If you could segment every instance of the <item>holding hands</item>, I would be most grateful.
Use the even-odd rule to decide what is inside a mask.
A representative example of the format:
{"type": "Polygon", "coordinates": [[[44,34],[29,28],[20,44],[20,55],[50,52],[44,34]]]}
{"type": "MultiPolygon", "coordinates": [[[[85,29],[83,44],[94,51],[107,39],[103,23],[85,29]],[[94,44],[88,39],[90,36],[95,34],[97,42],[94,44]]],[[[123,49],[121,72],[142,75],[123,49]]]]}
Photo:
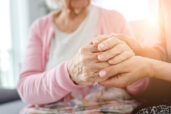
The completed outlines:
{"type": "Polygon", "coordinates": [[[80,48],[80,49],[73,59],[71,59],[68,63],[68,71],[71,77],[71,78],[76,84],[81,85],[91,85],[95,83],[96,82],[104,81],[104,79],[102,79],[98,78],[99,72],[102,68],[103,69],[110,66],[109,65],[107,62],[99,62],[97,58],[99,53],[97,49],[94,45],[90,45],[80,48]]]}
{"type": "Polygon", "coordinates": [[[142,75],[139,74],[139,70],[144,71],[143,67],[137,66],[137,64],[143,64],[144,62],[142,58],[140,57],[135,56],[135,55],[131,48],[123,41],[118,38],[114,35],[110,35],[112,36],[100,36],[91,42],[91,45],[85,46],[81,48],[74,58],[69,61],[68,66],[68,70],[72,80],[77,84],[80,85],[91,85],[95,83],[95,82],[99,82],[102,85],[108,87],[114,87],[112,86],[118,87],[122,87],[120,88],[127,86],[135,81],[139,80],[139,78],[143,78],[146,74],[142,75]],[[137,75],[142,76],[137,78],[136,77],[137,75]],[[134,68],[137,67],[136,69],[134,68]]]}
{"type": "MultiPolygon", "coordinates": [[[[138,55],[140,54],[142,49],[141,44],[140,46],[136,40],[135,40],[122,35],[112,35],[112,37],[110,38],[103,38],[97,39],[93,41],[93,44],[97,45],[99,50],[101,49],[101,45],[102,47],[103,45],[107,51],[103,52],[107,54],[107,56],[112,56],[113,54],[113,58],[112,59],[108,59],[108,64],[109,62],[110,66],[104,69],[99,72],[99,76],[104,77],[108,77],[108,79],[102,82],[100,82],[100,84],[106,87],[115,87],[122,88],[126,87],[131,84],[137,81],[147,77],[153,77],[153,74],[151,70],[152,65],[151,62],[152,60],[150,59],[138,56],[135,56],[135,54],[138,55]],[[109,51],[112,50],[114,51],[109,51]]],[[[100,61],[104,61],[103,60],[99,58],[100,61]]]]}

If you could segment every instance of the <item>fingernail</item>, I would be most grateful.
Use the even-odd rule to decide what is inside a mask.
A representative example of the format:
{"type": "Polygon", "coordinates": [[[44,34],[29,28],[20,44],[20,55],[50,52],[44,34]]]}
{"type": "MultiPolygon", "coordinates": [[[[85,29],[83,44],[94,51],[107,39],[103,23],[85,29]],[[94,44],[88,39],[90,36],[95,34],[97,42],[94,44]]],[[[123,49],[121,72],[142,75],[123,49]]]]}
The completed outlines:
{"type": "Polygon", "coordinates": [[[89,45],[93,45],[93,42],[90,42],[89,45]]]}
{"type": "Polygon", "coordinates": [[[98,46],[98,41],[93,41],[93,43],[92,41],[93,45],[98,46]]]}
{"type": "Polygon", "coordinates": [[[105,57],[100,55],[99,54],[98,59],[103,61],[104,59],[105,61],[105,57]]]}
{"type": "Polygon", "coordinates": [[[106,76],[106,72],[104,71],[100,71],[99,74],[100,77],[105,77],[106,76]]]}

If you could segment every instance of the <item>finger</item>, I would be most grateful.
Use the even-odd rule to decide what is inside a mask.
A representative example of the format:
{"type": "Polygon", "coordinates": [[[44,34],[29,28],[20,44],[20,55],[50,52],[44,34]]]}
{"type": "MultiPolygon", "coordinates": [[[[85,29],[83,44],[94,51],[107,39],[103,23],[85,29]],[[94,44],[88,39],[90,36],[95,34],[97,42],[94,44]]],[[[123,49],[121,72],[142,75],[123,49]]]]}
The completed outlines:
{"type": "MultiPolygon", "coordinates": [[[[98,72],[90,72],[92,73],[88,73],[88,75],[84,75],[86,76],[81,79],[86,82],[86,81],[95,82],[100,79],[98,75],[98,72]]],[[[102,79],[101,78],[101,80],[102,80],[102,79]]]]}
{"type": "Polygon", "coordinates": [[[99,42],[98,49],[100,51],[104,51],[110,49],[116,45],[120,43],[122,43],[122,41],[114,37],[110,37],[112,38],[109,38],[100,43],[99,42]]]}
{"type": "Polygon", "coordinates": [[[96,37],[92,42],[93,44],[97,46],[98,44],[105,40],[110,36],[108,35],[100,35],[96,37]]]}
{"type": "Polygon", "coordinates": [[[93,53],[98,52],[98,50],[96,46],[92,45],[88,45],[87,47],[87,51],[93,53]]]}
{"type": "Polygon", "coordinates": [[[122,74],[121,74],[115,77],[113,77],[109,79],[99,83],[101,85],[107,87],[112,87],[123,88],[131,84],[129,82],[130,75],[128,73],[124,73],[122,74]]]}
{"type": "Polygon", "coordinates": [[[91,76],[95,76],[93,75],[96,74],[99,76],[99,71],[100,71],[110,66],[108,62],[104,62],[106,63],[89,63],[87,67],[88,68],[83,71],[90,75],[91,73],[91,76]]]}
{"type": "Polygon", "coordinates": [[[121,63],[122,62],[126,60],[135,55],[132,51],[126,51],[124,52],[119,55],[115,57],[114,57],[108,61],[109,63],[114,65],[115,64],[121,63]]]}
{"type": "MultiPolygon", "coordinates": [[[[133,42],[138,42],[133,38],[131,38],[127,36],[119,34],[113,34],[112,36],[116,37],[120,40],[125,42],[125,43],[131,47],[131,44],[129,43],[133,42]]],[[[137,43],[135,43],[135,44],[136,44],[137,43]]]]}
{"type": "Polygon", "coordinates": [[[96,82],[102,82],[106,80],[107,79],[101,78],[100,78],[97,76],[93,76],[89,77],[88,81],[93,82],[93,83],[96,82]]]}
{"type": "Polygon", "coordinates": [[[87,45],[85,46],[84,46],[80,48],[80,52],[85,53],[86,52],[93,53],[98,52],[98,50],[96,46],[92,45],[87,45]]]}
{"type": "Polygon", "coordinates": [[[97,70],[97,72],[100,70],[104,69],[110,66],[111,65],[107,62],[103,62],[99,63],[94,63],[96,64],[92,66],[96,68],[95,70],[97,70]]]}
{"type": "Polygon", "coordinates": [[[104,69],[99,72],[99,76],[102,78],[106,78],[107,76],[107,78],[118,75],[119,74],[121,74],[127,72],[127,67],[126,69],[127,63],[125,64],[124,62],[116,65],[114,65],[110,66],[104,69]]]}
{"type": "Polygon", "coordinates": [[[91,62],[95,63],[99,62],[97,58],[98,58],[99,53],[86,53],[85,58],[86,60],[91,62]]]}
{"type": "Polygon", "coordinates": [[[116,45],[113,49],[112,47],[111,49],[101,53],[98,57],[98,60],[102,61],[106,61],[116,56],[121,54],[123,51],[127,50],[125,46],[125,44],[118,44],[120,45],[116,45]]]}

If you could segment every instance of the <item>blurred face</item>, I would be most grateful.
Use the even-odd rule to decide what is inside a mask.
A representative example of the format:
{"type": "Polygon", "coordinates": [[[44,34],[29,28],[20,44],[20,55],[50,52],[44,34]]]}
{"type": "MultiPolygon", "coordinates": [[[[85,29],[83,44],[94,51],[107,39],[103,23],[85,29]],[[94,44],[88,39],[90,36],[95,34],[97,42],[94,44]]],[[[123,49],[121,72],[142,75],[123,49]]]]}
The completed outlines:
{"type": "Polygon", "coordinates": [[[70,10],[71,11],[72,11],[77,14],[79,14],[80,13],[88,7],[90,3],[90,0],[62,0],[64,4],[64,7],[70,10]]]}

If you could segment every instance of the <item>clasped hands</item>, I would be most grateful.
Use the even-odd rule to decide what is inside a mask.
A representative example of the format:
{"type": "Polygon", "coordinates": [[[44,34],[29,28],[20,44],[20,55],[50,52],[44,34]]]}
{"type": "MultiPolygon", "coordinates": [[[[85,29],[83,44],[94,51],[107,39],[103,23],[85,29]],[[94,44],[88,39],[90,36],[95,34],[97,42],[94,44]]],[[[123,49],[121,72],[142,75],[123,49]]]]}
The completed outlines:
{"type": "Polygon", "coordinates": [[[114,66],[118,64],[122,64],[122,62],[127,60],[128,59],[129,59],[135,55],[131,48],[123,41],[122,41],[119,39],[114,35],[109,35],[111,36],[99,36],[88,45],[87,46],[83,46],[78,52],[68,63],[68,71],[72,80],[77,84],[80,85],[92,85],[96,82],[98,82],[100,84],[105,86],[105,82],[106,83],[110,82],[111,78],[117,78],[117,75],[121,75],[120,74],[118,71],[114,66]]]}

